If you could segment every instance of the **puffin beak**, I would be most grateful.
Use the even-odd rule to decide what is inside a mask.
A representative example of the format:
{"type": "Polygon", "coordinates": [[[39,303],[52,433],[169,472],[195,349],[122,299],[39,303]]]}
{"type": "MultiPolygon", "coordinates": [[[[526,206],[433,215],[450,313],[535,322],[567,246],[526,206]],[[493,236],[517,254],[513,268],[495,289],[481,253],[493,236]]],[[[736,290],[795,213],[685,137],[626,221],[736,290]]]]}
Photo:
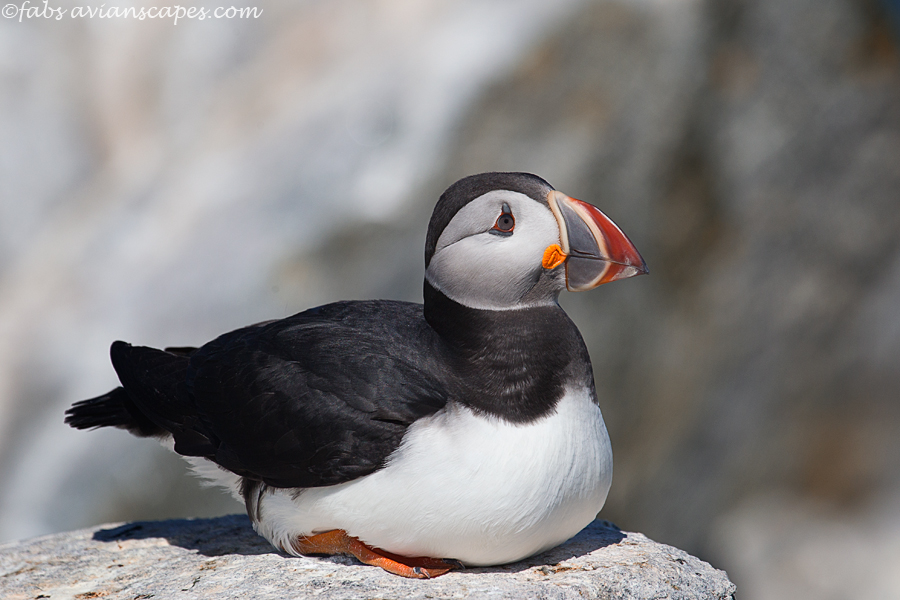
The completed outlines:
{"type": "Polygon", "coordinates": [[[593,205],[569,197],[559,191],[551,191],[547,198],[551,209],[559,223],[561,248],[551,245],[545,253],[544,268],[552,268],[565,261],[566,283],[568,291],[585,291],[611,281],[648,273],[647,265],[635,247],[617,225],[593,205]]]}

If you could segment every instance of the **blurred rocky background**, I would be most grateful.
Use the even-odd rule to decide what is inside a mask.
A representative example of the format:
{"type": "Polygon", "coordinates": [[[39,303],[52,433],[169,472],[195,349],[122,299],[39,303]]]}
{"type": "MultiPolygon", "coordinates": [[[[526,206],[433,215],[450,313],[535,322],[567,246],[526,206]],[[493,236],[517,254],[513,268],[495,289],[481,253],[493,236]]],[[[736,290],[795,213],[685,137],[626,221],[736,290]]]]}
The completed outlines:
{"type": "Polygon", "coordinates": [[[261,18],[232,20],[0,19],[0,495],[0,541],[116,520],[215,515],[243,510],[235,501],[186,477],[182,462],[156,445],[118,431],[74,432],[61,423],[64,407],[117,385],[106,351],[114,338],[155,346],[199,344],[224,331],[338,299],[380,297],[421,301],[422,250],[428,215],[439,193],[460,176],[488,170],[531,170],[572,196],[597,204],[627,232],[650,265],[651,275],[560,299],[587,339],[616,458],[615,481],[602,517],[698,555],[727,570],[743,598],[900,598],[900,3],[896,0],[407,0],[260,2],[261,18]]]}

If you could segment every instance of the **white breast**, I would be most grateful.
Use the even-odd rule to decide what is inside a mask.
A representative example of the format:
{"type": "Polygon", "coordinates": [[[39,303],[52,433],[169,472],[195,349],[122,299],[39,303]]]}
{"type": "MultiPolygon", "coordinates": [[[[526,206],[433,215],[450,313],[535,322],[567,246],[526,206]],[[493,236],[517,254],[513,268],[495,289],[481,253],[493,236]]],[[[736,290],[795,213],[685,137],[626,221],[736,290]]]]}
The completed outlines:
{"type": "Polygon", "coordinates": [[[593,403],[587,390],[568,391],[553,413],[530,424],[518,425],[476,414],[461,405],[450,405],[435,415],[415,422],[384,468],[368,476],[344,484],[301,491],[272,489],[261,500],[261,518],[257,531],[278,547],[287,548],[292,537],[341,528],[368,544],[402,555],[458,559],[469,565],[501,564],[524,558],[565,541],[593,520],[605,501],[612,477],[612,454],[608,436],[599,408],[593,403]]]}

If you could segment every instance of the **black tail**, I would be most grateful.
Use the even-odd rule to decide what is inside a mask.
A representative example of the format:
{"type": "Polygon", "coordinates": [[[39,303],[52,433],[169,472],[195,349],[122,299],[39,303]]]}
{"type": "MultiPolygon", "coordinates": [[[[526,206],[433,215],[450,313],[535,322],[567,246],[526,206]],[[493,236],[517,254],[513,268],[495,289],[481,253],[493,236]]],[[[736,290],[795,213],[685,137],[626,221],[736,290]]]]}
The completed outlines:
{"type": "Polygon", "coordinates": [[[104,395],[75,403],[66,412],[65,422],[76,429],[87,429],[112,426],[124,429],[139,437],[164,436],[171,432],[168,419],[159,417],[171,417],[169,405],[173,401],[174,389],[186,372],[188,357],[194,348],[174,348],[163,351],[150,348],[134,347],[123,342],[115,342],[111,348],[112,362],[124,387],[118,387],[104,395]],[[147,411],[148,400],[158,411],[147,411]]]}
{"type": "Polygon", "coordinates": [[[160,436],[165,435],[166,431],[152,422],[137,409],[123,387],[118,387],[99,397],[76,402],[66,411],[65,423],[77,429],[88,429],[111,426],[124,429],[135,435],[142,437],[160,436]]]}

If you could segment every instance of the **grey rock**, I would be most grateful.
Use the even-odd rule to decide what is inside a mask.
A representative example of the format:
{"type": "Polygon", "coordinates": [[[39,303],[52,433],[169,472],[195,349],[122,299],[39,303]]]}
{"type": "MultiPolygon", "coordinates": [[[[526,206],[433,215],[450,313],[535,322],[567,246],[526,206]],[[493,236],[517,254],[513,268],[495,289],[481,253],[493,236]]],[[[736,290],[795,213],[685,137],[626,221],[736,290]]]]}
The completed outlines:
{"type": "Polygon", "coordinates": [[[470,569],[451,573],[431,581],[404,579],[346,557],[290,557],[277,552],[252,531],[247,517],[235,515],[211,519],[177,520],[105,525],[0,546],[0,596],[9,600],[73,598],[143,599],[150,598],[231,598],[278,599],[314,596],[321,599],[354,598],[615,598],[731,599],[736,589],[725,573],[679,549],[653,542],[640,533],[623,532],[607,521],[596,521],[567,543],[525,561],[499,567],[470,569]]]}

